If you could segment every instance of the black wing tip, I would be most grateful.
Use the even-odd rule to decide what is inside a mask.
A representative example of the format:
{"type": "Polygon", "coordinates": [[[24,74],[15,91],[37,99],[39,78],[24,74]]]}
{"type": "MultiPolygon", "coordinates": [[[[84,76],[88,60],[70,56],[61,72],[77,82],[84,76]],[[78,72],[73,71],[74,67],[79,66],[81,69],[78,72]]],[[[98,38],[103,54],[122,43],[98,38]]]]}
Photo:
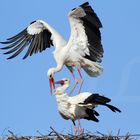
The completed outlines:
{"type": "Polygon", "coordinates": [[[5,58],[8,60],[13,59],[9,57],[10,58],[5,58]]]}
{"type": "Polygon", "coordinates": [[[9,52],[4,52],[6,53],[2,53],[5,55],[9,54],[9,52]]]}
{"type": "Polygon", "coordinates": [[[16,55],[14,53],[13,55],[5,59],[10,60],[16,57],[16,55]]]}
{"type": "Polygon", "coordinates": [[[120,109],[116,108],[114,110],[115,114],[117,112],[121,113],[122,111],[120,109]]]}
{"type": "Polygon", "coordinates": [[[27,28],[24,29],[20,32],[14,36],[10,37],[11,38],[7,38],[7,42],[11,41],[20,37],[24,34],[27,33],[27,28]]]}
{"type": "Polygon", "coordinates": [[[5,50],[7,48],[5,47],[1,48],[0,47],[1,50],[5,50]]]}
{"type": "MultiPolygon", "coordinates": [[[[10,60],[16,57],[16,56],[13,55],[7,58],[5,59],[10,60]]],[[[28,57],[23,57],[22,60],[24,60],[28,57]]],[[[4,54],[6,54],[5,52],[4,54]]]]}
{"type": "Polygon", "coordinates": [[[24,57],[22,59],[24,60],[28,57],[24,57]]]}
{"type": "Polygon", "coordinates": [[[113,108],[115,108],[115,112],[117,112],[121,113],[122,111],[116,107],[113,108]]]}
{"type": "Polygon", "coordinates": [[[98,123],[99,121],[96,117],[92,119],[94,121],[98,123]]]}
{"type": "MultiPolygon", "coordinates": [[[[89,2],[86,2],[78,6],[83,8],[89,5],[89,2]]],[[[73,8],[72,11],[76,9],[77,8],[73,8]]]]}
{"type": "Polygon", "coordinates": [[[90,2],[86,2],[81,5],[80,6],[85,12],[88,16],[95,18],[99,28],[102,28],[103,27],[101,22],[99,18],[96,13],[95,13],[93,9],[89,3],[90,2]],[[91,15],[91,13],[92,13],[92,14],[91,15]]]}
{"type": "Polygon", "coordinates": [[[119,109],[116,110],[120,113],[123,112],[119,109]]]}
{"type": "Polygon", "coordinates": [[[7,41],[2,41],[4,42],[0,42],[0,44],[9,44],[9,42],[7,41]]]}
{"type": "Polygon", "coordinates": [[[15,57],[11,56],[5,59],[9,60],[11,59],[15,57]]]}
{"type": "Polygon", "coordinates": [[[79,6],[83,8],[84,7],[89,6],[89,2],[86,2],[81,5],[79,6]]]}
{"type": "Polygon", "coordinates": [[[114,106],[109,104],[102,104],[106,106],[110,109],[110,110],[116,113],[117,112],[121,113],[121,110],[114,106]]]}
{"type": "Polygon", "coordinates": [[[2,44],[6,43],[4,42],[0,42],[2,44]]]}
{"type": "Polygon", "coordinates": [[[73,8],[72,11],[73,11],[77,8],[73,8]]]}
{"type": "Polygon", "coordinates": [[[25,60],[29,55],[30,54],[25,54],[23,58],[21,59],[25,60]]]}
{"type": "Polygon", "coordinates": [[[38,20],[35,20],[31,22],[30,25],[36,22],[38,20]]]}

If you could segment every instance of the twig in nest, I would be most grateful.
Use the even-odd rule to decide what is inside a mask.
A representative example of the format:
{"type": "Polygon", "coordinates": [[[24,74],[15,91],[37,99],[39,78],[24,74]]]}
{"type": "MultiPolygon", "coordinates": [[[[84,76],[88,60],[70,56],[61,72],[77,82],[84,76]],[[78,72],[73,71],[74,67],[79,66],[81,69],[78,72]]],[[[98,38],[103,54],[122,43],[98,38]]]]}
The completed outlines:
{"type": "Polygon", "coordinates": [[[49,128],[52,129],[55,134],[62,140],[64,140],[66,139],[62,136],[51,127],[49,128]]]}
{"type": "Polygon", "coordinates": [[[120,130],[119,128],[117,135],[118,137],[120,134],[120,130]]]}
{"type": "Polygon", "coordinates": [[[96,133],[101,135],[101,136],[105,137],[106,135],[98,131],[96,133]]]}
{"type": "Polygon", "coordinates": [[[36,131],[40,136],[45,137],[45,135],[44,135],[38,130],[36,131]]]}
{"type": "Polygon", "coordinates": [[[12,137],[17,138],[17,137],[12,131],[8,130],[8,131],[11,135],[12,137]]]}

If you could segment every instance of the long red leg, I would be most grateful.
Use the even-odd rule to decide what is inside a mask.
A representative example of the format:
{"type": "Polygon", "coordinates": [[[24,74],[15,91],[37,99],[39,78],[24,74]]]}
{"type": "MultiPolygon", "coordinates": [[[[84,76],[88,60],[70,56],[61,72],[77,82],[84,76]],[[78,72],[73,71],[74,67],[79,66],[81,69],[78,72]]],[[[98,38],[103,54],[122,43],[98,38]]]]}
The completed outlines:
{"type": "Polygon", "coordinates": [[[71,95],[76,87],[78,83],[78,81],[74,74],[74,73],[71,69],[70,71],[75,82],[73,87],[69,95],[71,95]]]}
{"type": "Polygon", "coordinates": [[[80,87],[78,93],[79,95],[83,84],[83,80],[84,81],[79,67],[78,69],[77,69],[80,76],[80,87]]]}
{"type": "Polygon", "coordinates": [[[81,136],[83,133],[83,128],[81,126],[80,119],[78,119],[78,132],[81,136]]]}
{"type": "Polygon", "coordinates": [[[78,132],[78,130],[75,124],[74,127],[74,135],[76,136],[78,132]]]}
{"type": "Polygon", "coordinates": [[[74,127],[74,135],[76,136],[78,132],[78,128],[76,126],[75,121],[72,120],[74,127]]]}

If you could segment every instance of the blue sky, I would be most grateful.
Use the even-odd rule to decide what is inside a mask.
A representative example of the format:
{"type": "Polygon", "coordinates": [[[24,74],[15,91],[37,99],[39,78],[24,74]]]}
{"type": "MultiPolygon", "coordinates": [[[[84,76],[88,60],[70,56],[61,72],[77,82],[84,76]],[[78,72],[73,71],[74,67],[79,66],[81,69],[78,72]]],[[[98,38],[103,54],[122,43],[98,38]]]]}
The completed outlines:
{"type": "MultiPolygon", "coordinates": [[[[139,8],[140,2],[139,0],[127,1],[129,0],[119,0],[115,1],[109,0],[105,1],[99,0],[88,0],[101,20],[104,28],[101,30],[102,34],[102,43],[105,51],[102,64],[104,68],[104,72],[99,78],[92,78],[88,76],[82,71],[85,80],[82,91],[98,92],[112,99],[112,104],[117,106],[122,110],[121,114],[117,113],[113,113],[109,110],[103,107],[99,107],[98,110],[100,114],[99,121],[101,122],[97,123],[90,121],[82,120],[82,126],[87,130],[94,132],[99,131],[103,133],[111,133],[116,134],[120,128],[122,135],[128,132],[133,133],[140,133],[140,127],[139,123],[140,119],[140,113],[139,109],[140,103],[140,85],[139,81],[140,77],[139,70],[140,72],[140,44],[139,40],[140,34],[140,12],[139,8]]],[[[8,129],[20,135],[37,135],[36,131],[38,130],[44,134],[48,133],[50,125],[60,132],[71,133],[72,125],[71,121],[63,120],[57,111],[55,96],[50,96],[49,89],[49,85],[47,77],[47,69],[56,65],[53,59],[52,54],[53,48],[47,50],[43,53],[34,55],[26,60],[22,60],[23,53],[18,57],[12,60],[8,61],[0,50],[0,135],[5,134],[8,129]]],[[[0,3],[0,15],[1,19],[0,34],[0,41],[4,41],[5,39],[14,35],[26,27],[32,21],[38,19],[42,19],[46,21],[56,29],[67,39],[69,38],[70,31],[67,14],[71,9],[85,2],[85,0],[73,0],[69,1],[63,0],[59,1],[53,0],[49,1],[43,0],[38,1],[32,0],[28,1],[28,0],[21,1],[17,0],[2,0],[0,3]]],[[[55,75],[56,80],[65,77],[72,78],[68,70],[64,66],[63,70],[55,75]]]]}

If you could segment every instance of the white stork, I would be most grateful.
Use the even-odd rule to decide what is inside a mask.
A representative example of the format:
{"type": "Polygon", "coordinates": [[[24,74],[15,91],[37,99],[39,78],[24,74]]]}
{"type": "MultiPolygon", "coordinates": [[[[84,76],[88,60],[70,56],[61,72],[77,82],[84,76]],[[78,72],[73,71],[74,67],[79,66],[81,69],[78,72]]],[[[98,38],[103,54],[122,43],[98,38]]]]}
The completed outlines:
{"type": "Polygon", "coordinates": [[[74,125],[75,135],[79,129],[81,134],[83,131],[80,124],[80,119],[84,119],[91,120],[96,122],[100,121],[97,118],[98,115],[99,117],[99,113],[93,109],[99,105],[102,105],[108,107],[111,111],[116,112],[121,112],[119,109],[109,104],[108,104],[111,100],[108,98],[100,95],[96,93],[84,92],[79,94],[75,96],[68,96],[65,92],[68,87],[69,87],[70,83],[71,82],[67,79],[65,78],[57,82],[54,83],[62,85],[57,88],[56,89],[54,94],[55,94],[57,102],[59,112],[62,117],[67,120],[69,119],[72,120],[72,121],[74,125]],[[78,127],[76,127],[75,120],[79,120],[78,127]]]}
{"type": "Polygon", "coordinates": [[[57,66],[48,70],[48,75],[50,82],[50,87],[52,92],[52,85],[55,88],[53,77],[54,77],[54,74],[62,69],[63,65],[66,65],[71,72],[75,82],[73,89],[71,90],[71,94],[72,92],[76,86],[78,82],[73,72],[73,67],[75,66],[78,70],[78,72],[80,76],[80,84],[79,93],[83,83],[83,79],[81,74],[80,72],[80,68],[83,68],[89,76],[95,77],[101,74],[103,69],[99,63],[101,62],[101,58],[103,57],[103,50],[101,42],[101,34],[99,28],[103,27],[99,19],[94,11],[88,2],[87,2],[72,10],[71,10],[69,14],[68,15],[70,23],[71,30],[71,34],[68,42],[64,40],[64,38],[53,28],[47,23],[45,21],[41,20],[37,20],[33,22],[26,28],[18,34],[12,37],[7,39],[7,41],[3,42],[0,43],[4,44],[8,44],[8,46],[2,48],[0,48],[5,50],[9,49],[10,50],[4,53],[5,54],[9,54],[14,53],[7,59],[11,59],[15,57],[21,53],[25,48],[27,48],[27,52],[23,58],[24,59],[33,54],[44,51],[46,48],[50,48],[50,46],[55,46],[54,54],[54,58],[57,62],[57,66]]]}

